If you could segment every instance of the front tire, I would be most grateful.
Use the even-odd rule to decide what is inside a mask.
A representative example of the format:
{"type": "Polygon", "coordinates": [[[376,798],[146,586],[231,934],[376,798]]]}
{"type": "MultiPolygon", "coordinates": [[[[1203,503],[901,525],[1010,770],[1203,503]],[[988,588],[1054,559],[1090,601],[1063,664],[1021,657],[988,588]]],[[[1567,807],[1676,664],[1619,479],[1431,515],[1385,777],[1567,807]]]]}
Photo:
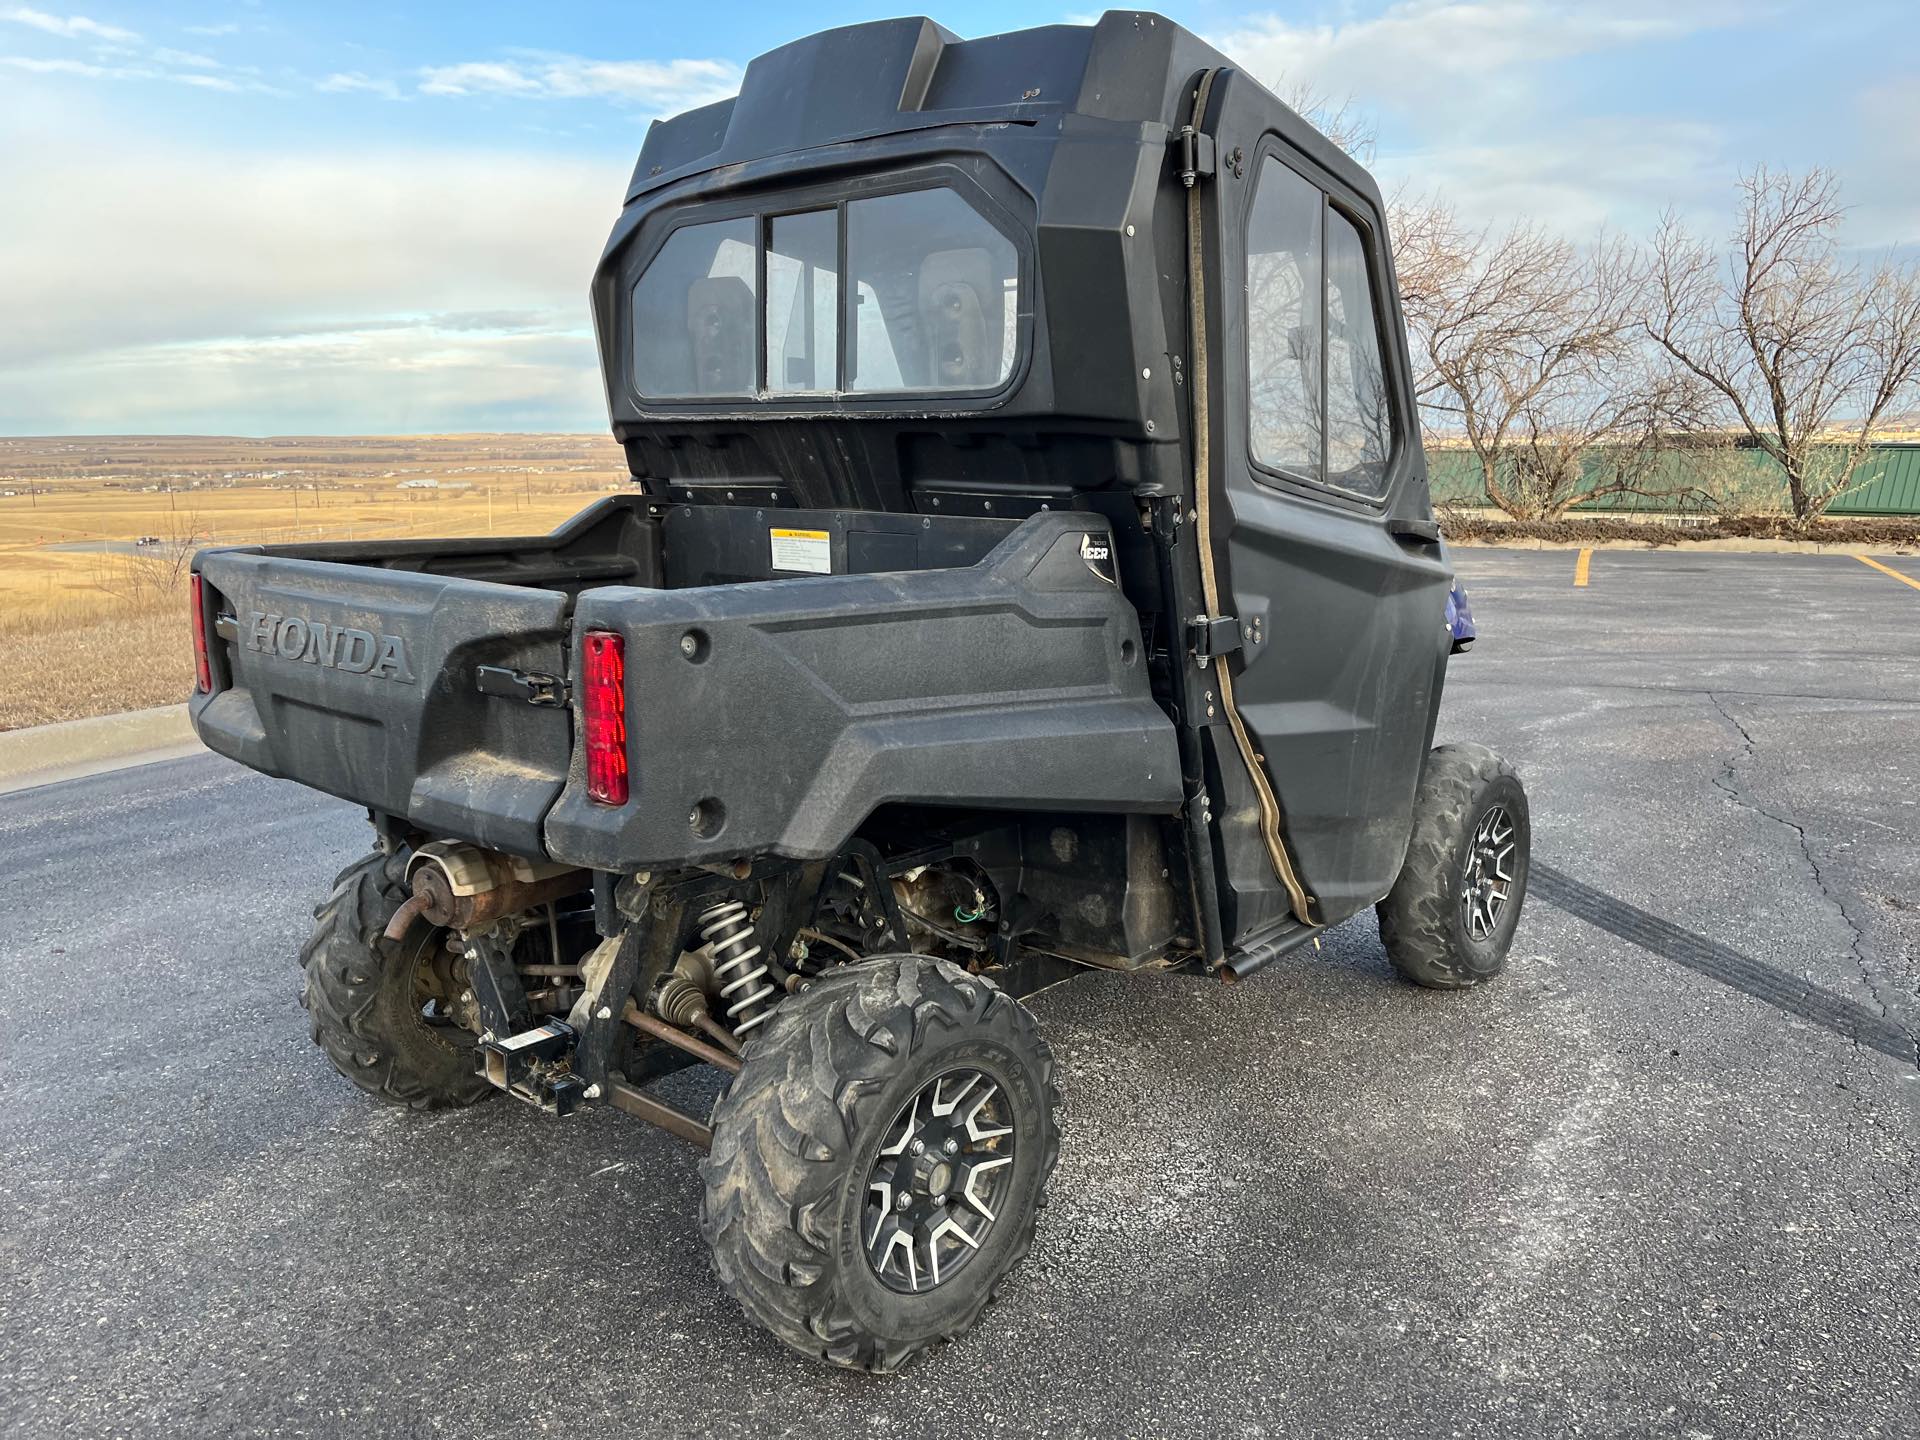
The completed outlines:
{"type": "Polygon", "coordinates": [[[751,1317],[795,1350],[835,1364],[878,1372],[892,1371],[923,1349],[970,1329],[1027,1249],[1058,1150],[1054,1061],[1029,1011],[990,982],[928,957],[896,955],[834,971],[783,1003],[747,1048],[742,1069],[713,1109],[713,1149],[703,1165],[701,1224],[720,1282],[751,1317]]]}
{"type": "Polygon", "coordinates": [[[312,1038],[344,1077],[382,1101],[423,1111],[467,1106],[498,1093],[475,1072],[472,1034],[448,1018],[454,976],[443,948],[445,932],[417,918],[398,943],[386,940],[383,931],[407,895],[404,851],[391,856],[374,852],[339,874],[331,897],[315,910],[316,926],[300,957],[304,973],[302,1004],[310,1013],[312,1038]]]}
{"type": "Polygon", "coordinates": [[[1381,937],[1393,966],[1403,978],[1428,988],[1457,989],[1484,983],[1504,970],[1525,897],[1530,858],[1530,818],[1526,793],[1515,769],[1485,746],[1463,744],[1438,747],[1429,754],[1415,801],[1413,827],[1405,862],[1392,890],[1376,907],[1381,937]]]}

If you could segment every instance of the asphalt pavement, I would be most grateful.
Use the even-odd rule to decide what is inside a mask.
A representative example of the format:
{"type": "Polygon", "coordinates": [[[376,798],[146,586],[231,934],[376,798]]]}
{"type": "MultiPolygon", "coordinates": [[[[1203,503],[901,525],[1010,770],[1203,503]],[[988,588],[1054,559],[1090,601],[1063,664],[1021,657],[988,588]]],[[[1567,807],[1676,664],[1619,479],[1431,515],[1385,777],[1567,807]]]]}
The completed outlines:
{"type": "MultiPolygon", "coordinates": [[[[1483,740],[1515,759],[1531,789],[1538,869],[1508,976],[1479,992],[1437,996],[1395,982],[1366,917],[1234,988],[1197,977],[1087,975],[1032,1001],[1063,1063],[1065,1146],[1033,1253],[978,1330],[888,1379],[829,1372],[790,1355],[746,1323],[713,1282],[696,1228],[693,1154],[677,1140],[606,1111],[557,1123],[507,1101],[426,1118],[380,1107],[337,1078],[307,1039],[294,962],[314,905],[367,839],[358,811],[205,756],[0,796],[0,1423],[8,1435],[1133,1436],[1909,1436],[1920,1434],[1920,1067],[1920,591],[1849,556],[1596,552],[1578,588],[1573,551],[1459,551],[1483,638],[1451,671],[1439,738],[1483,740]]],[[[682,1103],[704,1106],[713,1082],[691,1073],[665,1083],[682,1103]]]]}

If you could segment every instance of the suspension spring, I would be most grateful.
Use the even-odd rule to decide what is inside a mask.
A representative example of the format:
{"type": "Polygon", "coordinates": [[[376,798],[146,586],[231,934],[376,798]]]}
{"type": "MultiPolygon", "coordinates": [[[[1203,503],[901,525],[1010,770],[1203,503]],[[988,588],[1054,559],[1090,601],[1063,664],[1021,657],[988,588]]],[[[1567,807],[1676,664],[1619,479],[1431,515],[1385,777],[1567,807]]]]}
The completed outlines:
{"type": "Polygon", "coordinates": [[[697,920],[702,941],[710,951],[726,1021],[740,1038],[771,1015],[771,1002],[778,992],[768,978],[768,967],[761,959],[762,947],[755,942],[753,927],[745,903],[731,899],[706,910],[697,920]]]}

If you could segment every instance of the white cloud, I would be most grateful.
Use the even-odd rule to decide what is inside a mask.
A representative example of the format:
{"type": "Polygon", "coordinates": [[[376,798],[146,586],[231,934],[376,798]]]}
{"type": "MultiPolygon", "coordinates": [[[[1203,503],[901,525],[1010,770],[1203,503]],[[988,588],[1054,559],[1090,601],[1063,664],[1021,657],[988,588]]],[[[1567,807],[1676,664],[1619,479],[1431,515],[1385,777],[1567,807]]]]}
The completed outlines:
{"type": "Polygon", "coordinates": [[[96,21],[84,16],[63,17],[26,7],[0,8],[0,19],[33,28],[54,35],[72,39],[89,39],[122,44],[138,41],[140,37],[136,32],[117,26],[96,21]]]}
{"type": "Polygon", "coordinates": [[[223,68],[218,60],[200,53],[183,51],[164,47],[152,51],[152,59],[158,64],[207,69],[223,68]]]}
{"type": "MultiPolygon", "coordinates": [[[[103,64],[60,58],[44,58],[0,55],[0,64],[24,72],[47,75],[64,75],[113,81],[136,80],[158,81],[225,93],[249,92],[280,96],[285,92],[254,77],[249,70],[236,70],[214,75],[203,69],[171,69],[142,61],[103,64]]],[[[178,52],[158,51],[156,57],[178,52]]],[[[217,69],[226,69],[208,60],[217,69]]]]}
{"type": "Polygon", "coordinates": [[[64,58],[39,58],[7,55],[0,57],[0,63],[21,71],[40,74],[67,74],[93,78],[108,76],[114,72],[108,67],[64,58]]]}
{"type": "Polygon", "coordinates": [[[219,37],[228,36],[238,33],[241,27],[235,23],[225,23],[202,25],[193,25],[185,27],[186,33],[208,37],[219,37]]]}
{"type": "Polygon", "coordinates": [[[603,418],[586,287],[624,192],[625,164],[475,147],[249,151],[132,140],[121,129],[53,130],[26,146],[0,122],[0,195],[8,196],[9,222],[0,226],[0,273],[8,276],[5,326],[0,326],[0,430],[244,428],[352,430],[601,424],[603,418]],[[126,243],[127,215],[141,216],[139,244],[126,243]]]}
{"type": "Polygon", "coordinates": [[[1664,0],[1399,0],[1372,16],[1306,25],[1276,14],[1254,17],[1214,39],[1221,49],[1282,95],[1299,85],[1372,116],[1387,117],[1374,167],[1384,186],[1443,192],[1468,219],[1500,224],[1523,217],[1584,238],[1600,224],[1641,229],[1666,205],[1717,193],[1731,173],[1722,168],[1722,135],[1714,125],[1653,114],[1615,116],[1569,113],[1556,104],[1557,65],[1586,56],[1668,44],[1739,18],[1725,0],[1680,4],[1664,0]]]}
{"type": "Polygon", "coordinates": [[[1271,86],[1284,78],[1308,80],[1319,93],[1355,96],[1363,103],[1380,108],[1406,100],[1424,103],[1436,98],[1479,105],[1483,86],[1496,77],[1579,55],[1673,38],[1717,24],[1718,5],[1681,6],[1626,0],[1613,4],[1569,3],[1565,0],[1401,0],[1375,16],[1333,24],[1299,24],[1279,15],[1254,16],[1216,39],[1219,47],[1271,86]]]}
{"type": "Polygon", "coordinates": [[[397,325],[374,323],[364,328],[268,339],[143,347],[36,367],[0,385],[0,431],[13,433],[145,431],[207,433],[390,433],[495,429],[601,429],[607,421],[592,341],[585,331],[469,335],[445,333],[431,324],[397,325]]]}
{"type": "Polygon", "coordinates": [[[491,62],[469,62],[460,64],[427,68],[422,71],[421,91],[426,94],[458,96],[479,93],[536,94],[541,90],[540,83],[514,65],[491,62]]]}
{"type": "Polygon", "coordinates": [[[330,93],[343,93],[362,92],[375,94],[388,99],[399,99],[398,86],[390,79],[371,77],[359,71],[334,73],[317,82],[315,88],[320,91],[330,93]]]}
{"type": "Polygon", "coordinates": [[[1603,231],[1648,233],[1669,206],[1697,214],[1722,212],[1731,193],[1732,170],[1722,132],[1711,124],[1636,117],[1588,119],[1502,140],[1460,141],[1393,155],[1374,167],[1383,188],[1442,195],[1468,223],[1498,227],[1520,218],[1539,221],[1584,241],[1603,231]]]}
{"type": "Polygon", "coordinates": [[[423,68],[419,88],[422,94],[441,96],[491,95],[535,99],[606,98],[667,111],[677,111],[728,97],[737,92],[740,71],[730,63],[699,59],[676,59],[668,61],[600,61],[571,56],[543,55],[508,61],[481,61],[423,68]]]}

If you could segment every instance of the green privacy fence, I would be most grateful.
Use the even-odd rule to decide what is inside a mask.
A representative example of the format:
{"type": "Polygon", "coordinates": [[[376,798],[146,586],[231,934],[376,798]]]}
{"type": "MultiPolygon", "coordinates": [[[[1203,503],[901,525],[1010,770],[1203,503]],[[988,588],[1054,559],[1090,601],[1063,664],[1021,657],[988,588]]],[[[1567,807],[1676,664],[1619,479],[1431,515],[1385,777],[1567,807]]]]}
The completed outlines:
{"type": "MultiPolygon", "coordinates": [[[[1649,495],[1611,495],[1577,503],[1574,509],[1589,512],[1681,512],[1714,508],[1743,513],[1778,511],[1786,509],[1786,482],[1779,468],[1760,450],[1740,448],[1720,451],[1679,452],[1666,459],[1660,477],[1646,488],[1664,493],[1649,495]],[[1703,503],[1702,494],[1712,497],[1712,504],[1703,503]]],[[[1826,513],[1837,516],[1920,516],[1920,444],[1893,443],[1877,446],[1857,470],[1846,493],[1833,502],[1826,513]]],[[[1468,450],[1434,447],[1427,452],[1434,501],[1470,507],[1485,504],[1478,459],[1468,450]]],[[[1600,467],[1597,461],[1589,465],[1590,475],[1600,467]]]]}

